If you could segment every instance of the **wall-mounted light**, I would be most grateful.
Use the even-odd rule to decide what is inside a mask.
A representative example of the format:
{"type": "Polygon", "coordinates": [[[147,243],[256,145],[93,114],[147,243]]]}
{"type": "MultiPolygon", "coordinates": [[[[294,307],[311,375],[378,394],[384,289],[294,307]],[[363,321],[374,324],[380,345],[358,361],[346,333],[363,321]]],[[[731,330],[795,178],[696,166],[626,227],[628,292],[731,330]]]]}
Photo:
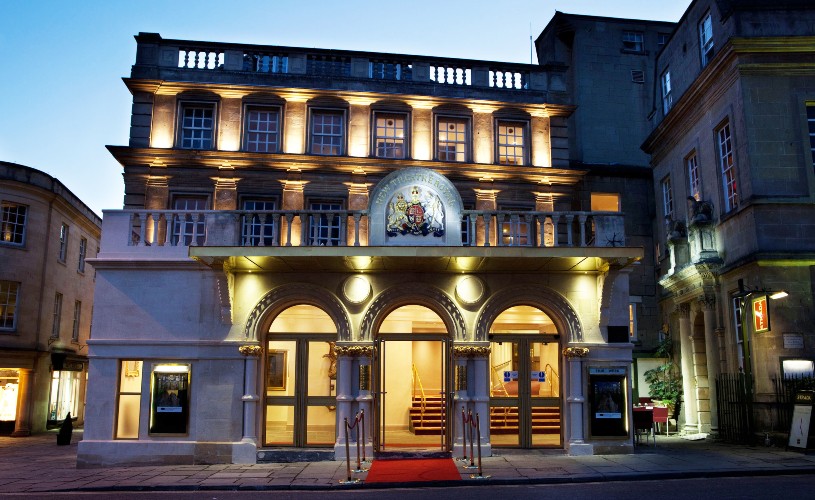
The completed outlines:
{"type": "Polygon", "coordinates": [[[788,296],[788,292],[781,290],[783,291],[773,292],[769,295],[770,299],[774,300],[784,298],[788,296]]]}

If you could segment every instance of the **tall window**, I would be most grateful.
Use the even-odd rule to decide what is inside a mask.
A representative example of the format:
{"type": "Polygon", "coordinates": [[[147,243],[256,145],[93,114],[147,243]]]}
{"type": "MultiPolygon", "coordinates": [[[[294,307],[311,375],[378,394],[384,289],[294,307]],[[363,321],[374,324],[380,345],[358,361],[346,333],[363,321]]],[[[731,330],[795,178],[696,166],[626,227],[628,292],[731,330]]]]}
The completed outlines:
{"type": "Polygon", "coordinates": [[[807,115],[809,138],[810,142],[812,159],[813,164],[813,168],[815,171],[815,103],[808,103],[807,106],[807,115]]]}
{"type": "Polygon", "coordinates": [[[467,161],[468,157],[469,131],[469,120],[464,118],[457,118],[440,116],[437,120],[437,133],[436,152],[438,161],[457,162],[462,162],[467,161]]]}
{"type": "Polygon", "coordinates": [[[512,215],[499,215],[499,221],[501,225],[501,245],[508,246],[526,246],[536,239],[534,234],[532,234],[533,230],[532,220],[525,217],[524,213],[533,210],[529,207],[511,206],[502,206],[500,210],[507,211],[512,211],[512,215]]]}
{"type": "Polygon", "coordinates": [[[699,24],[699,33],[701,56],[701,64],[703,68],[708,64],[714,55],[714,48],[712,34],[712,18],[709,11],[699,24]]]}
{"type": "Polygon", "coordinates": [[[661,181],[663,204],[663,214],[666,220],[673,219],[673,198],[670,175],[661,181]]]}
{"type": "Polygon", "coordinates": [[[79,252],[78,264],[77,271],[83,273],[85,269],[85,262],[87,251],[87,239],[84,237],[80,239],[79,252]]]}
{"type": "Polygon", "coordinates": [[[21,246],[25,244],[25,237],[27,206],[4,201],[0,207],[0,244],[16,245],[21,246]]]}
{"type": "Polygon", "coordinates": [[[310,203],[310,211],[323,211],[326,213],[316,213],[310,215],[309,222],[309,240],[308,244],[312,246],[338,246],[344,241],[343,228],[342,203],[338,201],[316,201],[310,203]]]}
{"type": "Polygon", "coordinates": [[[64,263],[66,261],[67,253],[69,226],[66,224],[62,224],[60,229],[59,248],[59,252],[58,257],[59,261],[64,263]]]}
{"type": "Polygon", "coordinates": [[[623,34],[623,46],[624,50],[639,52],[644,52],[643,34],[642,32],[624,31],[623,34]]]}
{"type": "Polygon", "coordinates": [[[120,366],[120,374],[118,388],[117,414],[115,435],[117,439],[135,439],[139,438],[140,405],[142,386],[143,362],[139,360],[122,360],[120,366]]]}
{"type": "Polygon", "coordinates": [[[341,110],[328,110],[316,109],[311,111],[310,138],[310,153],[318,155],[340,155],[344,154],[345,131],[345,113],[341,110]]]}
{"type": "Polygon", "coordinates": [[[199,212],[207,209],[207,198],[196,196],[177,196],[173,202],[173,209],[181,212],[173,215],[173,244],[187,246],[194,244],[201,246],[205,241],[205,215],[199,212]]]}
{"type": "Polygon", "coordinates": [[[498,131],[497,138],[497,163],[511,165],[525,165],[526,152],[525,133],[526,124],[522,122],[498,121],[497,126],[498,131]]]}
{"type": "Polygon", "coordinates": [[[20,283],[11,281],[0,281],[0,331],[14,331],[16,328],[16,323],[18,303],[20,283]]]}
{"type": "Polygon", "coordinates": [[[383,158],[388,158],[401,159],[406,157],[406,131],[407,115],[403,114],[383,113],[374,112],[374,153],[376,157],[383,158]]]}
{"type": "Polygon", "coordinates": [[[633,342],[638,340],[637,325],[637,303],[631,302],[630,304],[629,302],[628,313],[629,339],[633,342]]]}
{"type": "Polygon", "coordinates": [[[280,151],[280,108],[271,106],[247,106],[245,113],[244,138],[244,150],[250,152],[274,153],[280,151]]]}
{"type": "Polygon", "coordinates": [[[207,150],[213,148],[214,139],[215,113],[215,105],[203,103],[187,103],[182,105],[181,109],[180,142],[180,147],[186,149],[207,150]]]}
{"type": "Polygon", "coordinates": [[[697,154],[694,152],[686,158],[686,162],[689,184],[689,192],[692,197],[698,201],[701,201],[701,183],[699,174],[697,154]]]}
{"type": "MultiPolygon", "coordinates": [[[[255,213],[248,213],[243,216],[242,235],[242,244],[245,246],[272,246],[274,243],[275,231],[274,218],[273,214],[255,213]]],[[[257,212],[270,211],[275,210],[276,204],[274,200],[253,199],[243,200],[243,210],[257,212]]]]}
{"type": "Polygon", "coordinates": [[[61,313],[62,307],[63,295],[56,291],[55,295],[53,311],[53,317],[51,337],[54,338],[59,338],[60,334],[61,313]]]}
{"type": "Polygon", "coordinates": [[[725,201],[725,210],[728,211],[738,208],[737,171],[734,161],[729,123],[727,123],[716,132],[719,153],[720,169],[722,178],[723,190],[725,201]]]}
{"type": "Polygon", "coordinates": [[[661,80],[662,93],[663,107],[663,112],[666,116],[672,106],[671,79],[670,71],[666,70],[663,74],[661,80]]]}
{"type": "Polygon", "coordinates": [[[741,297],[732,297],[732,303],[734,326],[738,364],[739,369],[744,369],[743,334],[742,309],[744,306],[744,299],[741,297]]]}
{"type": "Polygon", "coordinates": [[[74,313],[73,314],[72,335],[71,339],[75,342],[79,340],[80,327],[81,317],[81,301],[75,301],[74,313]]]}

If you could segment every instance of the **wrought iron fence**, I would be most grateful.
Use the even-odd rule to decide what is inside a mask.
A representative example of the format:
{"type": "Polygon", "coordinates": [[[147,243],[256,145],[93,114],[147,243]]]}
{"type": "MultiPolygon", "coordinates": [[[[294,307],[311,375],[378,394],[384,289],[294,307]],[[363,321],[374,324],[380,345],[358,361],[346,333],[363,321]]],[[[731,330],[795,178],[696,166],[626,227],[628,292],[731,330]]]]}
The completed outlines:
{"type": "Polygon", "coordinates": [[[753,396],[753,378],[742,373],[735,374],[722,374],[716,379],[717,389],[718,417],[720,437],[726,441],[736,443],[749,443],[754,433],[753,396]]]}
{"type": "Polygon", "coordinates": [[[794,377],[790,378],[775,379],[776,404],[776,428],[781,429],[789,429],[790,424],[792,417],[795,395],[798,390],[815,390],[815,378],[811,377],[794,377]]]}

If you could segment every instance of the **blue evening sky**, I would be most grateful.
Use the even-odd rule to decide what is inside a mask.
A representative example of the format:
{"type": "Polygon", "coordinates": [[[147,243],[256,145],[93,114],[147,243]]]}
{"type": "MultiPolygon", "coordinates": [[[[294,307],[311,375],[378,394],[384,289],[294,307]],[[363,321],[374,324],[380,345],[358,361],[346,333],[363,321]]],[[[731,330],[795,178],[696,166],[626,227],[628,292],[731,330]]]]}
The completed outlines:
{"type": "Polygon", "coordinates": [[[530,58],[530,32],[536,38],[557,10],[569,13],[677,22],[691,0],[414,0],[405,2],[361,0],[174,1],[170,0],[0,0],[0,160],[23,164],[55,176],[98,214],[104,209],[121,209],[123,201],[122,168],[105,149],[105,145],[128,145],[131,96],[120,79],[127,76],[134,61],[136,45],[133,36],[139,32],[157,32],[166,38],[374,51],[528,63],[530,58]]]}

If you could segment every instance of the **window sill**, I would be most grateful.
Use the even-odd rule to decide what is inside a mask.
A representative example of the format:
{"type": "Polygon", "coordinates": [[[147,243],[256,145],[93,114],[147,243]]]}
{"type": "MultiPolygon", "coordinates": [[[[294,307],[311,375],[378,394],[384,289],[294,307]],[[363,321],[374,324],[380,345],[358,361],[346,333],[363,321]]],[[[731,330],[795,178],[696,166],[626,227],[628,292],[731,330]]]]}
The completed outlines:
{"type": "Polygon", "coordinates": [[[649,51],[645,50],[640,51],[622,48],[619,53],[623,54],[636,55],[647,56],[651,53],[649,51]]]}

